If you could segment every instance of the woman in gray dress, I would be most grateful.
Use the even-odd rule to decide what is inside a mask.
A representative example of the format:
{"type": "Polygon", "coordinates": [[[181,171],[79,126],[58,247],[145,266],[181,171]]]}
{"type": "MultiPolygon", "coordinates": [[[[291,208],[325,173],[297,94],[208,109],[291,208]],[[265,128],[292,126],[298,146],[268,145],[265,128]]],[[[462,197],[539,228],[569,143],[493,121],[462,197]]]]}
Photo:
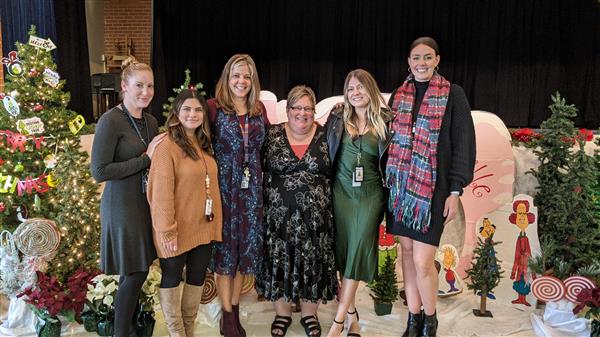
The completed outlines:
{"type": "Polygon", "coordinates": [[[152,68],[131,58],[123,62],[123,68],[121,85],[123,100],[120,104],[103,114],[97,124],[92,150],[91,171],[96,182],[107,182],[102,196],[100,213],[102,229],[101,236],[101,269],[108,275],[120,275],[119,287],[115,300],[114,336],[136,336],[132,320],[141,288],[147,276],[149,267],[157,256],[152,239],[152,226],[145,188],[150,161],[156,147],[162,141],[163,135],[158,136],[158,122],[153,116],[141,111],[148,106],[154,94],[154,85],[152,68]]]}

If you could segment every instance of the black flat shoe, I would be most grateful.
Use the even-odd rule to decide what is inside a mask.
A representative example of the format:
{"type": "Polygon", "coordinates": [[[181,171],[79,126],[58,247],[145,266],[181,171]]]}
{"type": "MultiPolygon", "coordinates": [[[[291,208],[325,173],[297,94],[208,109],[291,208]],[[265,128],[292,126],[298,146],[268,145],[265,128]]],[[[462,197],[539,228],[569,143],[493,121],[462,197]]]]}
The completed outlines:
{"type": "Polygon", "coordinates": [[[310,337],[320,337],[322,333],[321,326],[316,315],[311,315],[309,316],[305,316],[301,318],[300,322],[304,329],[307,336],[310,337]]]}
{"type": "Polygon", "coordinates": [[[292,322],[292,318],[289,316],[284,316],[276,315],[274,320],[271,325],[271,336],[274,337],[282,337],[286,335],[287,331],[290,326],[292,322]],[[274,332],[276,330],[280,330],[282,331],[281,335],[274,332]]]}

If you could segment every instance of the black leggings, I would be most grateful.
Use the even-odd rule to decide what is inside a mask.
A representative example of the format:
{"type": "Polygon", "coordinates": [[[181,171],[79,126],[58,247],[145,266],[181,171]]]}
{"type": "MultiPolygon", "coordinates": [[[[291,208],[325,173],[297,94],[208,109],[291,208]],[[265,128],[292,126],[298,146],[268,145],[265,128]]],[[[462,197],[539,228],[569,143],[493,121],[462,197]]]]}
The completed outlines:
{"type": "Polygon", "coordinates": [[[182,275],[184,264],[186,267],[186,283],[197,286],[202,286],[204,283],[206,272],[211,256],[211,243],[198,246],[189,251],[177,256],[169,258],[160,258],[159,260],[162,271],[161,288],[170,288],[177,287],[182,280],[182,275]]]}
{"type": "Polygon", "coordinates": [[[136,336],[135,329],[132,322],[135,310],[138,302],[139,296],[142,286],[148,275],[148,271],[136,272],[126,275],[121,275],[120,277],[118,290],[115,297],[114,312],[115,317],[114,322],[114,337],[136,336]]]}

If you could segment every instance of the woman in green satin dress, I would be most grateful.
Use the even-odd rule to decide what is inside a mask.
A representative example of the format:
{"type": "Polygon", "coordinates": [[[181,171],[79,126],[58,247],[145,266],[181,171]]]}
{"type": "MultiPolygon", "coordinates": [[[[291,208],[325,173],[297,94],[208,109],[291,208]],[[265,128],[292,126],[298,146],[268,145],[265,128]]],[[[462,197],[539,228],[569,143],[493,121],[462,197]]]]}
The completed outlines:
{"type": "Polygon", "coordinates": [[[386,201],[386,195],[383,185],[381,163],[386,163],[382,158],[389,143],[386,124],[392,117],[373,77],[366,70],[358,69],[352,71],[347,75],[344,86],[344,105],[331,113],[327,123],[328,141],[331,159],[335,168],[335,177],[333,185],[334,219],[336,230],[336,263],[342,282],[338,309],[328,336],[340,336],[347,316],[348,320],[349,336],[360,336],[359,318],[355,305],[355,294],[360,281],[371,282],[377,274],[378,254],[378,234],[386,201]]]}

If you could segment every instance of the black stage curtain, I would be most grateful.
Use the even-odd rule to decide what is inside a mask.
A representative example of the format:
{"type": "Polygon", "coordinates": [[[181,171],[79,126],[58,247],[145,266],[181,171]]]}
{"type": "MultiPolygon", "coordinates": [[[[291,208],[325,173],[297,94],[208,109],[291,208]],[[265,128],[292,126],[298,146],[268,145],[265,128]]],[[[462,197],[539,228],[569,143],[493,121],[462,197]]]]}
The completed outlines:
{"type": "Polygon", "coordinates": [[[28,39],[28,32],[32,24],[36,26],[37,36],[45,38],[50,38],[56,42],[56,33],[54,21],[54,11],[51,0],[0,0],[0,16],[2,20],[2,36],[3,56],[6,56],[9,52],[17,49],[15,44],[17,41],[27,43],[28,39]]]}
{"type": "Polygon", "coordinates": [[[92,107],[92,100],[91,83],[85,9],[85,2],[78,0],[54,0],[54,7],[57,37],[56,42],[59,62],[57,63],[59,75],[67,81],[63,90],[69,91],[71,95],[71,99],[68,107],[80,114],[85,118],[87,123],[94,122],[92,107]]]}
{"type": "Polygon", "coordinates": [[[369,70],[376,78],[383,92],[390,92],[402,82],[408,73],[406,60],[409,45],[417,36],[433,36],[441,46],[440,73],[451,81],[464,87],[473,109],[490,111],[497,114],[510,127],[536,127],[549,116],[550,95],[557,90],[580,110],[576,125],[596,129],[600,123],[600,3],[596,0],[547,0],[543,1],[519,0],[488,1],[484,0],[458,1],[436,0],[409,1],[389,0],[307,0],[303,1],[251,0],[190,1],[162,0],[154,2],[154,28],[153,65],[156,72],[157,91],[154,101],[157,109],[183,80],[185,68],[191,69],[193,81],[201,81],[211,95],[224,64],[232,54],[242,52],[252,55],[257,64],[262,87],[275,93],[279,99],[285,99],[288,90],[296,84],[306,84],[314,88],[319,100],[342,92],[344,78],[349,70],[360,67],[369,70]]]}
{"type": "Polygon", "coordinates": [[[15,42],[19,41],[24,43],[28,41],[28,32],[32,24],[36,26],[37,36],[51,39],[58,46],[52,53],[58,69],[61,78],[68,80],[63,90],[71,92],[71,100],[68,107],[84,116],[88,122],[93,121],[91,99],[91,87],[85,13],[85,2],[77,0],[0,0],[0,10],[2,18],[3,52],[5,56],[12,50],[16,50],[15,42]]]}

